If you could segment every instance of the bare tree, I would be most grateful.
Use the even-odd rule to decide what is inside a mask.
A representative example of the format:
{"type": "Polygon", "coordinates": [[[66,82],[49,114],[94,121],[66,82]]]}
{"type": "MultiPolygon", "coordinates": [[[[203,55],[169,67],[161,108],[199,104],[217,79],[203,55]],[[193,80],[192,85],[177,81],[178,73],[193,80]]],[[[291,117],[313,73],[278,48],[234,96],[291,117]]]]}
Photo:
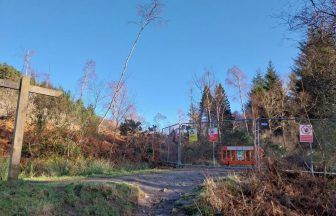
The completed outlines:
{"type": "Polygon", "coordinates": [[[205,86],[207,86],[212,90],[213,90],[215,85],[217,84],[216,81],[215,75],[211,70],[207,69],[205,69],[204,73],[201,75],[203,76],[197,77],[195,74],[194,79],[194,84],[199,90],[201,92],[203,91],[205,86]]]}
{"type": "Polygon", "coordinates": [[[160,113],[157,113],[154,117],[154,123],[158,130],[159,129],[160,129],[162,125],[163,121],[164,121],[168,118],[166,116],[160,113]]]}
{"type": "Polygon", "coordinates": [[[87,60],[83,69],[83,76],[80,78],[79,83],[80,92],[79,99],[81,100],[83,96],[84,92],[88,87],[89,86],[89,82],[93,79],[97,79],[95,65],[96,65],[95,61],[91,60],[87,60]]]}
{"type": "Polygon", "coordinates": [[[225,119],[225,113],[228,109],[226,102],[225,104],[226,97],[227,96],[223,94],[224,92],[224,90],[221,85],[217,85],[215,89],[215,93],[213,98],[216,117],[218,130],[219,138],[219,143],[221,143],[221,129],[222,129],[221,125],[223,124],[223,120],[225,119]]]}
{"type": "Polygon", "coordinates": [[[196,124],[198,122],[199,118],[198,110],[197,109],[194,103],[193,86],[191,86],[190,89],[189,93],[190,99],[190,106],[188,115],[189,115],[190,122],[196,124]]]}
{"type": "MultiPolygon", "coordinates": [[[[206,69],[203,75],[199,78],[195,76],[194,84],[199,90],[204,98],[202,98],[203,105],[207,114],[208,122],[208,127],[212,127],[211,113],[211,109],[213,104],[212,93],[213,95],[213,90],[216,84],[216,81],[214,73],[210,70],[206,69]]],[[[202,114],[201,112],[199,117],[202,118],[202,114]]],[[[200,119],[200,125],[202,120],[203,119],[200,119]]]]}
{"type": "Polygon", "coordinates": [[[294,1],[295,3],[289,1],[287,5],[288,5],[288,10],[287,9],[278,16],[287,23],[290,30],[296,31],[301,30],[306,31],[309,29],[322,29],[324,33],[329,34],[333,37],[336,43],[336,0],[301,0],[299,1],[294,1]],[[287,11],[294,11],[293,13],[287,11]]]}
{"type": "MultiPolygon", "coordinates": [[[[241,108],[243,115],[244,119],[248,118],[247,117],[246,114],[244,98],[244,90],[246,87],[246,76],[242,70],[241,70],[236,66],[234,66],[234,67],[228,70],[227,74],[226,83],[236,88],[238,91],[239,96],[240,100],[241,108]]],[[[246,129],[248,133],[249,130],[247,121],[245,121],[246,129]]]]}
{"type": "Polygon", "coordinates": [[[41,81],[45,83],[45,85],[47,88],[50,87],[51,83],[51,78],[49,73],[44,73],[36,74],[35,72],[35,76],[40,78],[41,81]]]}
{"type": "Polygon", "coordinates": [[[181,125],[181,123],[185,123],[187,120],[186,121],[186,116],[183,110],[182,109],[178,109],[178,121],[181,125]]]}
{"type": "Polygon", "coordinates": [[[30,76],[31,74],[31,60],[33,56],[35,53],[35,51],[33,50],[28,50],[24,55],[24,63],[22,73],[23,74],[27,75],[25,76],[30,76]]]}
{"type": "Polygon", "coordinates": [[[87,91],[90,106],[92,106],[93,110],[97,113],[101,112],[96,110],[99,108],[102,108],[102,104],[104,104],[104,102],[108,97],[106,89],[108,89],[107,86],[107,84],[97,79],[91,81],[89,84],[87,91]]]}
{"type": "MultiPolygon", "coordinates": [[[[118,128],[122,120],[128,118],[136,112],[134,104],[129,100],[127,93],[126,85],[123,85],[119,92],[118,96],[115,101],[116,101],[115,105],[112,107],[111,114],[111,119],[115,127],[114,129],[118,128]]],[[[115,83],[110,84],[111,93],[112,98],[113,97],[115,90],[116,86],[117,87],[115,83]]]]}
{"type": "Polygon", "coordinates": [[[151,3],[147,4],[139,5],[138,8],[139,21],[135,23],[139,26],[139,30],[134,41],[128,54],[125,60],[123,68],[116,86],[115,91],[110,102],[109,103],[107,109],[102,117],[101,121],[98,127],[99,128],[100,126],[107,117],[108,113],[113,109],[113,106],[115,106],[116,100],[121,89],[124,83],[124,81],[128,66],[128,64],[134,52],[140,38],[140,37],[148,25],[152,23],[159,23],[163,21],[163,18],[161,17],[163,4],[161,4],[159,0],[152,0],[151,3]]]}

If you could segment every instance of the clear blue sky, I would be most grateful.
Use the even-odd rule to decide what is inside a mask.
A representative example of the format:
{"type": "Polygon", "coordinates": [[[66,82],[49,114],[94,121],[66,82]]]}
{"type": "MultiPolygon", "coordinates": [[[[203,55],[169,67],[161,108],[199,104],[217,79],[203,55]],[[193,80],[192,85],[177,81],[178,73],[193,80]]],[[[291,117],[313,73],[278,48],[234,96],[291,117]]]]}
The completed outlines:
{"type": "MultiPolygon", "coordinates": [[[[258,69],[264,71],[268,61],[272,60],[281,77],[286,77],[298,53],[297,42],[302,38],[288,32],[286,26],[279,24],[280,20],[271,17],[286,5],[286,0],[164,0],[164,17],[169,22],[162,26],[150,26],[144,33],[129,66],[127,81],[129,93],[135,104],[139,113],[145,117],[148,121],[152,121],[154,115],[159,112],[167,116],[169,122],[174,123],[177,118],[177,109],[183,109],[187,113],[189,102],[188,90],[195,74],[201,75],[205,68],[211,69],[228,92],[233,110],[239,110],[238,101],[233,100],[234,92],[224,83],[227,69],[236,65],[248,74],[250,80],[258,69]]],[[[38,73],[47,73],[49,69],[53,84],[75,92],[86,59],[95,59],[98,76],[105,80],[117,79],[138,27],[127,22],[136,19],[136,5],[144,1],[128,0],[0,0],[0,62],[6,62],[21,70],[25,50],[31,49],[37,51],[32,60],[32,66],[38,73]]]]}

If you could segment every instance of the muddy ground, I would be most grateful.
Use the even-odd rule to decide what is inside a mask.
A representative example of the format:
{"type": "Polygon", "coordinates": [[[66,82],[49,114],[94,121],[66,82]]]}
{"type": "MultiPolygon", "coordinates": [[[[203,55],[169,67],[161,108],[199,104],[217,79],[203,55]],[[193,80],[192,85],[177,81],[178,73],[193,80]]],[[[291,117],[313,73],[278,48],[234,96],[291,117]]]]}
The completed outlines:
{"type": "MultiPolygon", "coordinates": [[[[111,178],[97,178],[87,179],[87,181],[104,182],[123,182],[138,186],[145,194],[144,198],[140,200],[139,206],[136,212],[137,216],[146,215],[185,215],[181,208],[177,206],[177,202],[182,196],[192,192],[200,185],[201,185],[206,177],[225,177],[229,171],[222,168],[196,168],[190,168],[166,170],[159,172],[144,174],[111,178]]],[[[184,202],[188,202],[188,200],[184,200],[184,202]]]]}

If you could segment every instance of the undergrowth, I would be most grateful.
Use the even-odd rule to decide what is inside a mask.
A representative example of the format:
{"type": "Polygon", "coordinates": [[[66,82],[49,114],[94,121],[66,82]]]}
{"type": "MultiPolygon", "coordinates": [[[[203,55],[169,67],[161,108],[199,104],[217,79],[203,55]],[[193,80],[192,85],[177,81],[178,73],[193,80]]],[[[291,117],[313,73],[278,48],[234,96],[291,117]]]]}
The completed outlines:
{"type": "MultiPolygon", "coordinates": [[[[103,159],[89,158],[85,158],[81,157],[72,159],[66,159],[59,157],[52,157],[48,158],[38,158],[23,162],[21,168],[22,171],[19,178],[49,177],[77,176],[108,176],[110,177],[115,176],[148,172],[152,171],[148,163],[134,163],[124,162],[119,164],[115,164],[103,159]]],[[[2,158],[0,161],[1,162],[0,166],[1,172],[0,176],[1,180],[5,180],[7,178],[8,166],[8,158],[2,158]]]]}
{"type": "Polygon", "coordinates": [[[223,179],[216,179],[210,178],[206,179],[203,187],[200,191],[193,207],[188,209],[189,214],[204,215],[336,215],[336,182],[335,178],[328,178],[313,176],[307,173],[291,173],[280,171],[283,166],[276,163],[269,163],[262,171],[251,173],[241,173],[238,175],[232,175],[223,179]]]}
{"type": "Polygon", "coordinates": [[[135,187],[126,184],[108,183],[101,184],[85,183],[35,183],[20,180],[18,181],[9,183],[9,182],[0,181],[0,209],[1,215],[43,215],[45,216],[54,215],[132,215],[141,193],[139,189],[135,187]]]}

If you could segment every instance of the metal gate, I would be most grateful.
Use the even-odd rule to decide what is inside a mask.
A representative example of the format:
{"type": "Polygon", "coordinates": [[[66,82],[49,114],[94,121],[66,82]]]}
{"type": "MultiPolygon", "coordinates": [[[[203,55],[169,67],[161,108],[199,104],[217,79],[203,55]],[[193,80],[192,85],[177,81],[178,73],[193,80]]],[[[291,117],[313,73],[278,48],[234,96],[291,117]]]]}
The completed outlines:
{"type": "MultiPolygon", "coordinates": [[[[316,119],[294,118],[260,118],[258,119],[226,120],[219,123],[204,122],[198,123],[182,123],[169,126],[162,129],[163,140],[160,146],[160,161],[180,165],[226,166],[221,162],[223,147],[228,146],[251,146],[240,149],[249,149],[254,148],[254,157],[256,161],[255,166],[261,165],[261,155],[277,160],[285,160],[298,168],[298,169],[317,172],[332,173],[336,173],[336,119],[316,119]],[[299,140],[300,135],[299,130],[300,125],[312,125],[314,137],[312,143],[304,143],[299,140]],[[209,141],[209,128],[218,128],[218,137],[216,142],[209,141]],[[191,139],[190,131],[197,132],[197,138],[195,141],[195,136],[191,139]],[[262,150],[263,154],[259,154],[262,150]]],[[[241,154],[239,147],[235,154],[241,154]]]]}

